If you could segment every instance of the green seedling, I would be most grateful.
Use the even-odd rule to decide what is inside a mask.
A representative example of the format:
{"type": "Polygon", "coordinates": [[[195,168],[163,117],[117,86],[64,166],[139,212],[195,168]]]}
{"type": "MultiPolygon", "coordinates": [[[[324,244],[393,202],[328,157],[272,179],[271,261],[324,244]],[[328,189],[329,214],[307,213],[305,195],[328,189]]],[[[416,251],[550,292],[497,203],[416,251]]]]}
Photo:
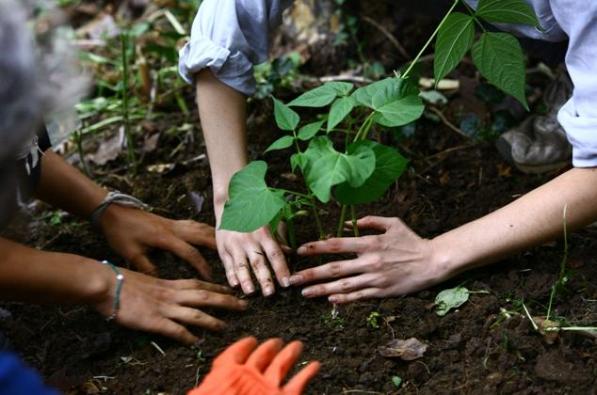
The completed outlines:
{"type": "Polygon", "coordinates": [[[379,329],[380,327],[380,319],[382,319],[382,317],[380,313],[375,311],[371,312],[367,318],[367,325],[371,328],[375,329],[379,329]]]}
{"type": "Polygon", "coordinates": [[[391,380],[393,385],[397,388],[400,388],[403,382],[403,379],[399,376],[395,375],[397,376],[392,376],[391,380]]]}
{"type": "Polygon", "coordinates": [[[381,198],[405,171],[408,161],[395,148],[380,144],[370,138],[373,131],[381,132],[413,123],[423,115],[424,107],[417,84],[410,72],[436,37],[434,70],[436,82],[450,73],[470,50],[474,63],[485,78],[503,91],[512,95],[526,107],[524,58],[518,41],[511,34],[487,32],[481,22],[522,23],[537,26],[537,20],[531,8],[522,0],[480,0],[477,12],[469,9],[467,14],[453,11],[462,0],[455,0],[450,9],[419,53],[404,72],[356,89],[353,84],[345,82],[329,82],[304,93],[287,104],[273,97],[275,122],[283,134],[267,148],[266,152],[292,149],[294,153],[288,155],[290,168],[303,177],[304,190],[294,191],[269,187],[265,180],[268,167],[266,161],[253,161],[233,176],[229,186],[229,199],[225,206],[220,227],[227,230],[251,232],[268,225],[275,230],[280,221],[292,224],[297,212],[309,210],[318,228],[319,239],[327,235],[319,217],[320,205],[338,204],[341,208],[336,234],[342,236],[347,215],[351,215],[354,233],[358,235],[355,206],[373,202],[381,198]],[[296,108],[308,108],[316,116],[303,120],[296,108]],[[480,38],[475,41],[477,27],[481,30],[480,38]]]}

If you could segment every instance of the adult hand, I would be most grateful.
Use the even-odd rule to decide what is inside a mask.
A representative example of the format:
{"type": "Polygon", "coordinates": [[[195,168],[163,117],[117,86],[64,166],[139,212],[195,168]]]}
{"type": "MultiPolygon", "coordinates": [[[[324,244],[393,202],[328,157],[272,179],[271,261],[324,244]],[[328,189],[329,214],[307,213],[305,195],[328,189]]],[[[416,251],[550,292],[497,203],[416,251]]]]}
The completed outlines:
{"type": "MultiPolygon", "coordinates": [[[[179,280],[165,280],[120,268],[121,273],[125,276],[120,297],[120,306],[115,319],[117,323],[132,329],[151,332],[170,337],[183,343],[191,345],[197,342],[198,338],[189,331],[184,325],[196,326],[216,331],[225,329],[225,323],[197,309],[212,307],[241,311],[246,309],[248,303],[232,296],[229,288],[223,286],[200,281],[195,279],[179,280]]],[[[114,273],[108,266],[99,264],[103,274],[108,280],[110,285],[106,290],[102,299],[95,303],[95,308],[103,315],[107,317],[113,313],[116,281],[114,273]]]]}
{"type": "Polygon", "coordinates": [[[193,245],[204,246],[215,249],[216,245],[213,227],[208,225],[189,220],[175,221],[137,209],[120,206],[112,204],[103,214],[100,220],[101,227],[111,247],[121,256],[131,263],[140,271],[147,274],[155,275],[157,271],[155,266],[149,259],[147,254],[150,249],[157,248],[170,252],[189,263],[199,271],[203,278],[211,280],[211,269],[201,254],[193,245]]]}
{"type": "Polygon", "coordinates": [[[330,302],[340,304],[368,298],[378,298],[402,295],[423,289],[447,279],[450,274],[444,265],[436,263],[436,256],[431,241],[420,237],[404,224],[400,219],[369,216],[359,220],[357,224],[360,229],[372,229],[385,232],[379,235],[366,236],[354,238],[337,238],[305,244],[298,249],[299,254],[305,256],[324,254],[358,254],[356,259],[337,261],[301,271],[293,275],[290,280],[292,285],[301,285],[320,281],[325,283],[306,287],[302,292],[305,297],[327,296],[330,302]]]}
{"type": "Polygon", "coordinates": [[[242,233],[224,230],[216,230],[217,248],[225,269],[229,285],[233,287],[240,285],[245,294],[252,294],[255,290],[251,275],[252,271],[260,285],[264,297],[273,295],[275,288],[269,268],[270,264],[278,281],[283,287],[288,287],[290,274],[282,248],[266,226],[251,233],[242,233]]]}
{"type": "Polygon", "coordinates": [[[280,339],[270,339],[257,347],[257,339],[249,337],[236,342],[219,355],[214,361],[212,369],[199,387],[189,392],[188,395],[301,395],[307,385],[317,373],[320,367],[319,362],[312,362],[295,375],[286,385],[282,386],[285,377],[295,364],[302,351],[302,343],[298,341],[292,342],[282,349],[283,343],[280,339]]]}

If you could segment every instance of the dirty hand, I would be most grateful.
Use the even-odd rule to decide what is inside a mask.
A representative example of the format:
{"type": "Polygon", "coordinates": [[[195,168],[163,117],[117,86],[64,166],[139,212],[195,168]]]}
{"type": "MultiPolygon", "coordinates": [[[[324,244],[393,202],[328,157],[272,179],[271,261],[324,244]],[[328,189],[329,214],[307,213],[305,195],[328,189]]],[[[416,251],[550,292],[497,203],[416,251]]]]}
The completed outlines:
{"type": "Polygon", "coordinates": [[[353,238],[337,238],[305,244],[298,249],[298,254],[306,256],[324,254],[357,254],[357,258],[349,260],[340,260],[298,272],[292,276],[290,280],[292,285],[302,285],[307,283],[325,282],[307,287],[302,292],[306,298],[326,296],[331,303],[345,303],[368,298],[378,298],[402,295],[423,289],[447,279],[449,273],[443,266],[435,263],[435,255],[430,241],[420,237],[404,224],[400,219],[369,216],[359,220],[357,224],[360,229],[372,229],[385,232],[379,235],[366,236],[353,238]]]}
{"type": "Polygon", "coordinates": [[[194,266],[205,279],[211,279],[210,267],[200,253],[193,245],[204,246],[215,249],[214,229],[208,225],[189,220],[175,221],[137,209],[120,206],[112,204],[103,214],[100,220],[100,224],[110,246],[120,255],[142,272],[147,274],[156,275],[156,269],[147,256],[149,250],[155,248],[163,249],[172,253],[194,266]]]}
{"type": "Polygon", "coordinates": [[[188,395],[301,395],[309,382],[316,375],[320,367],[319,362],[311,362],[291,379],[286,385],[282,386],[282,382],[289,371],[294,366],[302,351],[302,343],[298,341],[290,343],[282,349],[283,343],[280,339],[270,339],[257,347],[257,339],[249,337],[238,341],[229,347],[214,360],[213,367],[200,386],[190,391],[188,395]]]}
{"type": "Polygon", "coordinates": [[[216,230],[216,236],[217,248],[225,269],[229,285],[233,287],[240,285],[245,294],[252,294],[255,290],[251,274],[253,272],[259,283],[264,296],[271,296],[276,289],[270,273],[269,265],[271,265],[279,284],[284,287],[288,287],[290,274],[282,248],[272,235],[268,227],[263,227],[252,233],[245,233],[223,230],[216,230]]]}
{"type": "MultiPolygon", "coordinates": [[[[197,308],[221,308],[239,311],[246,309],[247,303],[232,296],[230,288],[193,279],[181,280],[166,280],[160,279],[125,269],[119,268],[120,272],[125,276],[120,297],[120,307],[116,314],[115,322],[132,329],[156,333],[190,345],[195,344],[199,340],[183,325],[191,325],[217,331],[225,328],[225,323],[203,312],[197,308]]],[[[116,293],[116,280],[113,271],[107,265],[102,265],[101,270],[108,280],[110,285],[101,299],[93,305],[104,316],[109,317],[113,312],[113,304],[116,293]]]]}

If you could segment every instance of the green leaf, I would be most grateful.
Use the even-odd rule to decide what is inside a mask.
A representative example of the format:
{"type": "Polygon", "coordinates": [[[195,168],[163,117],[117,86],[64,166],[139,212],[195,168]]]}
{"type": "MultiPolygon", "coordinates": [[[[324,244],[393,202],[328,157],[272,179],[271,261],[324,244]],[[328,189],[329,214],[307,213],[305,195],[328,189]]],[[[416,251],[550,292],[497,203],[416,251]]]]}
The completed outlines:
{"type": "Polygon", "coordinates": [[[473,60],[480,72],[489,82],[505,92],[516,98],[528,111],[528,106],[525,95],[525,67],[523,54],[518,40],[510,34],[506,33],[499,33],[487,32],[482,34],[480,39],[476,42],[472,48],[472,54],[473,60]]]}
{"type": "Polygon", "coordinates": [[[347,183],[340,184],[335,188],[334,195],[340,203],[350,205],[364,204],[373,202],[381,198],[386,192],[404,172],[409,161],[401,155],[396,149],[370,141],[366,140],[358,143],[366,145],[373,150],[375,157],[375,170],[362,186],[354,188],[347,183]]]}
{"type": "Polygon", "coordinates": [[[538,20],[531,6],[524,0],[480,0],[476,12],[476,16],[483,19],[488,22],[501,23],[524,24],[534,26],[539,26],[538,20]]]}
{"type": "Polygon", "coordinates": [[[295,172],[297,168],[300,168],[303,173],[305,173],[307,164],[307,159],[304,154],[305,153],[296,153],[291,156],[290,160],[292,172],[295,172]]]}
{"type": "Polygon", "coordinates": [[[285,149],[291,146],[294,142],[294,137],[292,136],[288,136],[288,135],[280,138],[270,145],[265,151],[265,153],[276,150],[280,150],[285,149]]]}
{"type": "Polygon", "coordinates": [[[311,123],[304,126],[299,130],[298,134],[298,138],[303,141],[307,141],[313,138],[319,131],[323,125],[325,121],[320,121],[312,123],[311,123]]]}
{"type": "Polygon", "coordinates": [[[468,289],[460,286],[455,288],[443,290],[437,295],[435,300],[436,310],[436,315],[442,316],[446,315],[449,310],[458,308],[466,302],[468,301],[470,294],[468,289]]]}
{"type": "Polygon", "coordinates": [[[274,104],[274,114],[276,122],[279,128],[286,131],[291,131],[295,130],[300,120],[299,116],[296,112],[286,105],[277,99],[273,97],[274,104]]]}
{"type": "Polygon", "coordinates": [[[415,94],[419,92],[409,92],[410,86],[404,79],[394,78],[392,77],[381,80],[360,88],[355,91],[352,96],[357,104],[374,109],[382,106],[395,99],[408,95],[408,93],[415,94]]]}
{"type": "Polygon", "coordinates": [[[329,115],[327,127],[327,131],[328,133],[332,130],[345,119],[347,115],[351,112],[355,105],[354,99],[350,96],[346,96],[338,99],[332,104],[329,115]]]}
{"type": "Polygon", "coordinates": [[[262,161],[254,161],[238,172],[232,177],[229,187],[229,199],[225,205],[220,228],[221,229],[243,232],[252,232],[271,222],[286,205],[283,191],[276,190],[268,187],[265,181],[265,175],[267,171],[267,164],[262,161]]]}
{"type": "Polygon", "coordinates": [[[377,109],[375,118],[375,122],[383,126],[390,127],[396,127],[405,125],[414,121],[420,118],[424,110],[424,106],[421,98],[417,95],[411,95],[393,101],[377,109]]]}
{"type": "Polygon", "coordinates": [[[399,387],[401,386],[403,381],[401,377],[399,376],[392,376],[392,381],[393,385],[397,388],[401,388],[399,387]]]}
{"type": "Polygon", "coordinates": [[[329,82],[327,83],[304,93],[289,103],[290,106],[311,107],[323,107],[329,105],[336,97],[349,95],[353,88],[353,84],[344,82],[329,82]]]}
{"type": "Polygon", "coordinates": [[[475,36],[474,20],[471,16],[456,12],[449,15],[444,24],[440,27],[437,38],[435,47],[434,72],[436,82],[441,80],[457,66],[464,57],[473,44],[475,36]]]}
{"type": "Polygon", "coordinates": [[[348,96],[354,87],[352,83],[333,81],[332,82],[328,82],[323,85],[325,87],[334,91],[335,91],[338,96],[348,96]]]}
{"type": "Polygon", "coordinates": [[[368,179],[375,169],[375,154],[367,145],[359,145],[353,149],[347,154],[341,153],[335,150],[331,141],[326,137],[319,137],[311,141],[309,148],[303,153],[304,157],[307,162],[304,166],[306,173],[306,181],[309,187],[314,194],[321,202],[326,203],[330,200],[331,190],[333,186],[346,182],[353,187],[359,187],[368,179]]]}

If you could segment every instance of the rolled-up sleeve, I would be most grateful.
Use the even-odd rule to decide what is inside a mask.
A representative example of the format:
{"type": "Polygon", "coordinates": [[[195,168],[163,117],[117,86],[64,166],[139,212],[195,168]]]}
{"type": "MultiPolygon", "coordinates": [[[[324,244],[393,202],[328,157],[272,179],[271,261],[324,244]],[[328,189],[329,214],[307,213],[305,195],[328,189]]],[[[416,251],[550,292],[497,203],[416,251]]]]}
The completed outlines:
{"type": "Polygon", "coordinates": [[[552,8],[558,22],[569,38],[569,45],[566,57],[566,65],[574,86],[573,96],[561,109],[558,114],[558,120],[566,132],[573,149],[573,166],[578,167],[597,167],[597,23],[597,2],[579,2],[572,0],[552,0],[552,8]]]}
{"type": "Polygon", "coordinates": [[[181,77],[191,84],[195,74],[204,68],[209,68],[220,81],[236,90],[248,95],[253,95],[255,88],[255,83],[253,75],[253,66],[267,60],[269,45],[269,32],[280,24],[283,10],[291,4],[293,0],[203,0],[193,24],[191,34],[191,40],[180,50],[179,69],[181,77]]]}

